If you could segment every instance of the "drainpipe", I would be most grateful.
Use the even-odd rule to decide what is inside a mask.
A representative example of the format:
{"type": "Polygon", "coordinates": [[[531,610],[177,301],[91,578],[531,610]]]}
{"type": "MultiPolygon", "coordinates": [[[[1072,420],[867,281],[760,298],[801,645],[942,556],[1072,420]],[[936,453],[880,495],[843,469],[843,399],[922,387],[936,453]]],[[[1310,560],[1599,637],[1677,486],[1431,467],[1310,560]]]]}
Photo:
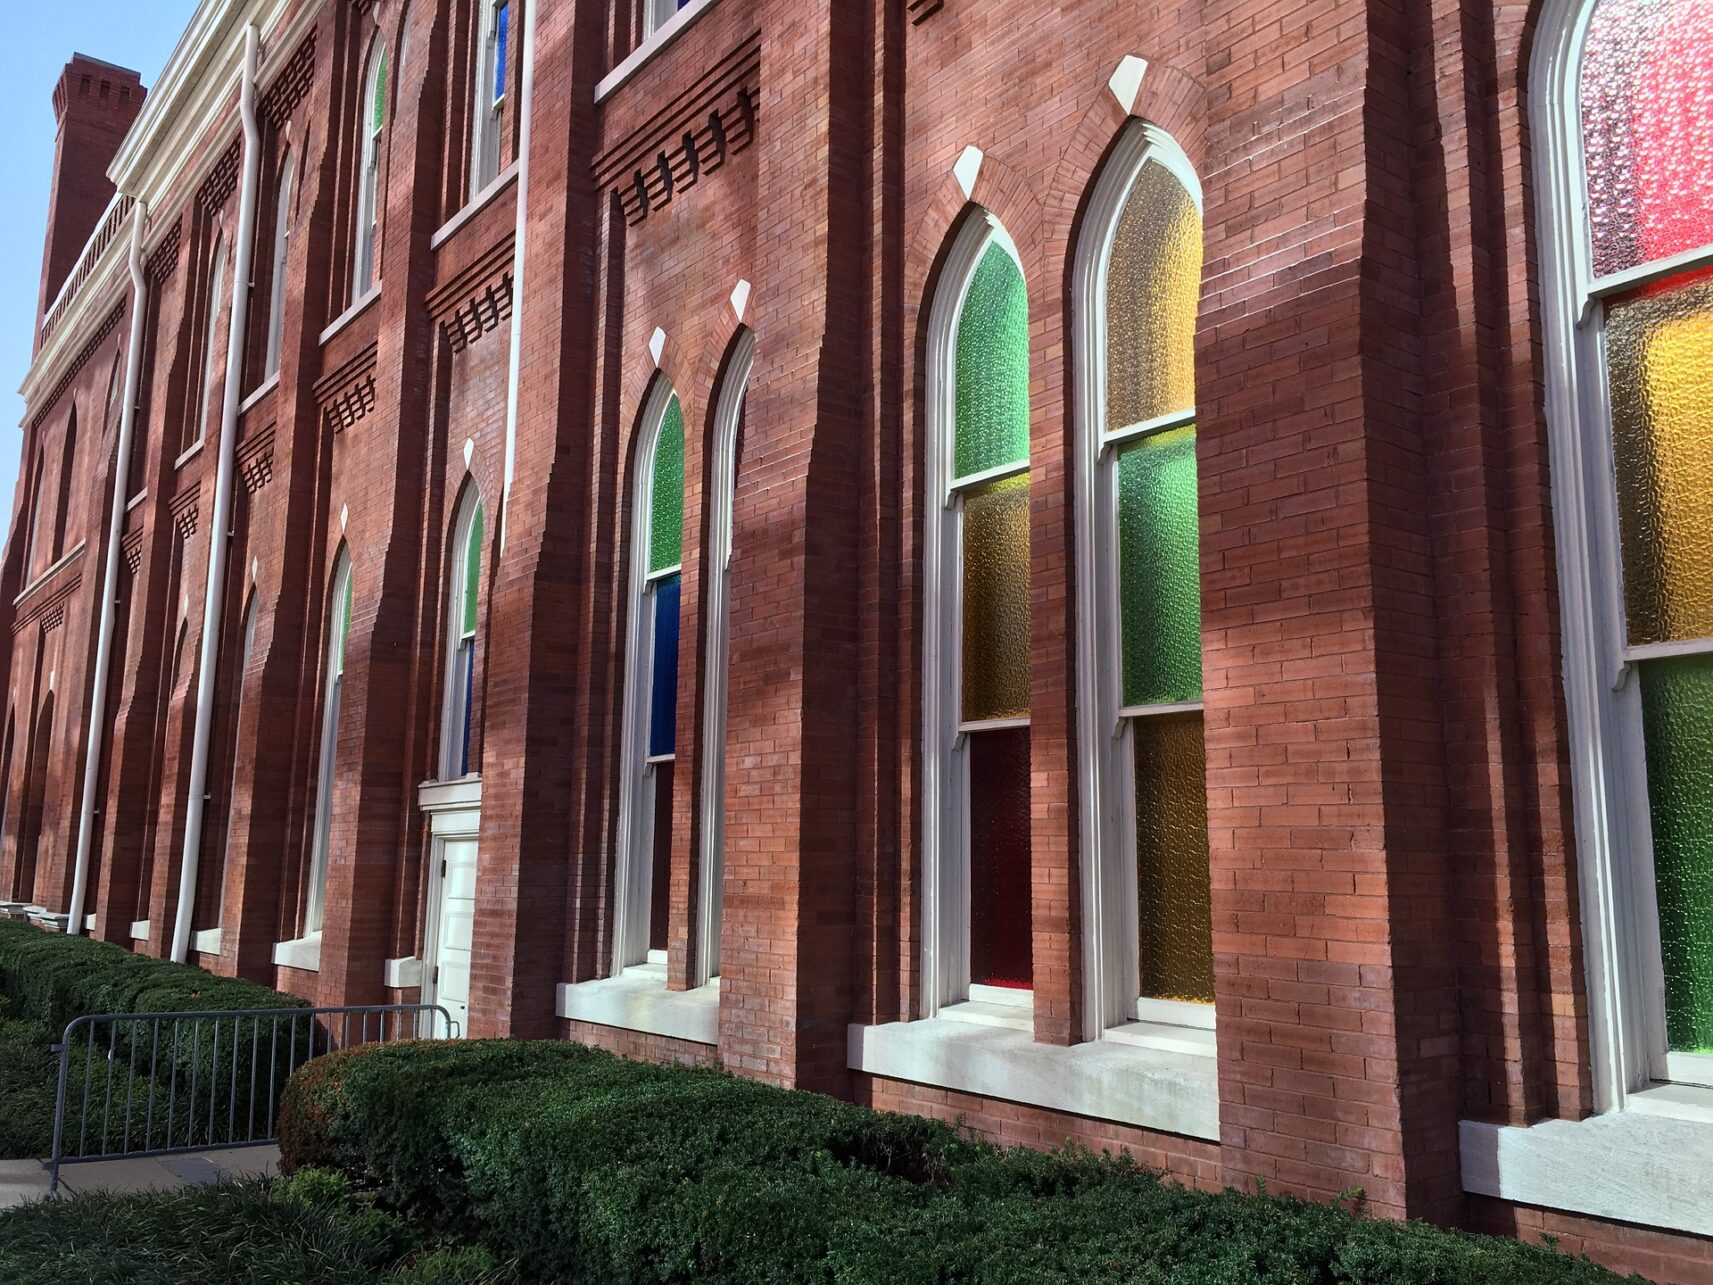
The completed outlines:
{"type": "Polygon", "coordinates": [[[500,552],[504,551],[509,523],[509,500],[515,474],[526,255],[526,235],[529,189],[536,9],[543,0],[526,0],[520,77],[519,150],[516,223],[512,280],[513,289],[502,497],[499,534],[500,552]]]}
{"type": "Polygon", "coordinates": [[[76,936],[82,933],[100,761],[103,746],[112,638],[115,622],[118,569],[125,511],[129,490],[128,468],[138,400],[147,302],[147,282],[142,255],[146,205],[140,198],[134,205],[128,263],[132,287],[132,311],[127,351],[123,406],[119,426],[112,500],[107,536],[83,784],[73,882],[66,933],[76,936]]]}
{"type": "Polygon", "coordinates": [[[215,679],[229,548],[238,413],[241,401],[241,381],[253,267],[260,152],[260,139],[255,105],[258,29],[252,24],[245,28],[240,100],[244,139],[244,160],[235,251],[235,265],[245,266],[244,289],[234,289],[231,305],[218,464],[211,526],[208,575],[197,673],[196,716],[178,904],[170,955],[173,962],[185,963],[189,948],[202,838],[215,679]]]}

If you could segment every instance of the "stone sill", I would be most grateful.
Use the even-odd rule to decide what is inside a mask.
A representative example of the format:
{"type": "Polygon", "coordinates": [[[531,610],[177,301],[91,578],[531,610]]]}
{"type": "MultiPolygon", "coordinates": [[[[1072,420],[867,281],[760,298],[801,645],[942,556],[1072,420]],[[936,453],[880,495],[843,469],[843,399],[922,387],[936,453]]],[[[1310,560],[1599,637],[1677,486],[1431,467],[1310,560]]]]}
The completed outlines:
{"type": "Polygon", "coordinates": [[[221,956],[223,932],[221,927],[197,932],[192,935],[191,948],[193,952],[204,955],[213,956],[221,956]]]}
{"type": "Polygon", "coordinates": [[[519,172],[519,162],[514,160],[483,188],[478,192],[431,237],[430,248],[437,251],[461,229],[472,220],[516,180],[519,172]]]}
{"type": "Polygon", "coordinates": [[[1462,1180],[1465,1191],[1567,1212],[1703,1235],[1713,1235],[1713,1090],[1683,1085],[1660,1085],[1629,1095],[1628,1108],[1580,1121],[1548,1120],[1526,1128],[1465,1120],[1460,1125],[1462,1180]]]}
{"type": "Polygon", "coordinates": [[[319,932],[303,938],[276,943],[272,955],[272,962],[277,966],[290,968],[308,972],[319,972],[322,937],[319,932]]]}
{"type": "Polygon", "coordinates": [[[1068,1047],[1036,1043],[1030,1034],[1010,1028],[937,1018],[873,1026],[853,1025],[849,1028],[847,1065],[854,1071],[1212,1141],[1219,1138],[1217,1062],[1204,1054],[1150,1046],[1114,1037],[1068,1047]]]}
{"type": "Polygon", "coordinates": [[[563,1019],[636,1031],[711,1046],[718,1045],[720,987],[717,981],[690,991],[668,991],[663,965],[650,964],[627,968],[618,977],[558,986],[556,1013],[563,1019]]]}

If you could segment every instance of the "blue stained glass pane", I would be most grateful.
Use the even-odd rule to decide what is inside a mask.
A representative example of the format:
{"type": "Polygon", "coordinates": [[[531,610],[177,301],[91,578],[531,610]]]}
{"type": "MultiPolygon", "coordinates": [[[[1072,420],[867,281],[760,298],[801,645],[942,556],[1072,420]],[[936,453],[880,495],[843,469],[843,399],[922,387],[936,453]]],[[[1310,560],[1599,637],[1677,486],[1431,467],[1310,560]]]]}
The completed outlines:
{"type": "Polygon", "coordinates": [[[505,96],[508,55],[509,25],[509,4],[498,7],[495,17],[496,51],[494,74],[494,99],[498,101],[505,96]]]}
{"type": "Polygon", "coordinates": [[[654,636],[649,752],[650,757],[675,754],[677,693],[678,687],[678,651],[680,620],[680,578],[675,575],[654,584],[651,592],[654,614],[654,636]]]}

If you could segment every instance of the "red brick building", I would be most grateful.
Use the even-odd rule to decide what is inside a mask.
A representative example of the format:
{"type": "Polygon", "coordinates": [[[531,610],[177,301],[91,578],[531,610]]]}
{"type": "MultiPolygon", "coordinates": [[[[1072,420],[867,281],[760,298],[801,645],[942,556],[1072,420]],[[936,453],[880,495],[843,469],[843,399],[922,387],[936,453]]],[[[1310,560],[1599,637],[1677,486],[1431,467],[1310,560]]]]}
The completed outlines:
{"type": "Polygon", "coordinates": [[[482,1035],[577,1038],[970,1123],[1006,1141],[1124,1146],[1189,1183],[1364,1194],[1376,1212],[1536,1236],[1666,1279],[1713,1280],[1713,560],[1713,337],[1703,272],[1713,253],[1713,12],[1704,0],[1438,0],[1416,5],[868,0],[444,0],[205,0],[157,85],[78,56],[54,96],[60,136],[15,521],[6,550],[0,890],[13,913],[335,1002],[434,999],[482,1035]]]}

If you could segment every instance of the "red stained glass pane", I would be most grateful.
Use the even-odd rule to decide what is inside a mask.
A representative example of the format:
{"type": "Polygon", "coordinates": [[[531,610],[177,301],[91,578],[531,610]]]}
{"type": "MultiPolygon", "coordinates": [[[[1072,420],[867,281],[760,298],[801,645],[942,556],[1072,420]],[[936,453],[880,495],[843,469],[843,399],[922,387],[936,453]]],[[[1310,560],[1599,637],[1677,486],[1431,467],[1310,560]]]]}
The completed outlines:
{"type": "Polygon", "coordinates": [[[971,979],[973,983],[1026,989],[1032,986],[1030,743],[1027,727],[974,733],[969,739],[971,938],[971,979]]]}
{"type": "Polygon", "coordinates": [[[1713,6],[1713,0],[1602,0],[1591,17],[1585,39],[1580,88],[1580,109],[1589,188],[1588,208],[1595,273],[1602,276],[1713,243],[1713,6]]]}
{"type": "Polygon", "coordinates": [[[674,764],[669,761],[653,765],[654,801],[649,949],[654,950],[667,950],[672,849],[674,764]]]}

